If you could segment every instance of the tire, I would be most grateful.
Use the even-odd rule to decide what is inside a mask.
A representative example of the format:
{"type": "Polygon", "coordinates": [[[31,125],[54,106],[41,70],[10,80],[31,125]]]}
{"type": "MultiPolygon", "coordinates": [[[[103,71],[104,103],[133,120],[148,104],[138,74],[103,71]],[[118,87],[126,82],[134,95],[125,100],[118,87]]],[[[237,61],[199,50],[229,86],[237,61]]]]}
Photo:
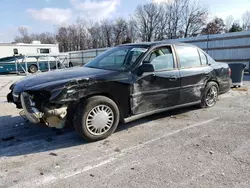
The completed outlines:
{"type": "Polygon", "coordinates": [[[202,108],[206,108],[213,107],[216,103],[218,99],[219,92],[219,88],[217,83],[212,81],[211,81],[209,82],[208,82],[204,90],[203,95],[201,101],[201,106],[202,108]],[[216,94],[211,94],[212,90],[216,91],[216,94]],[[209,103],[208,98],[212,98],[211,99],[209,103]]]}
{"type": "Polygon", "coordinates": [[[102,96],[95,96],[90,98],[86,99],[86,101],[80,102],[77,108],[76,114],[74,119],[74,123],[75,131],[84,139],[91,142],[101,140],[106,138],[112,134],[116,129],[118,125],[119,121],[120,113],[119,115],[119,110],[115,102],[109,98],[102,96]],[[106,122],[105,124],[101,124],[98,122],[106,122]],[[113,118],[110,117],[112,116],[113,118]]]}
{"type": "Polygon", "coordinates": [[[38,69],[37,65],[33,64],[31,64],[28,68],[28,72],[31,73],[35,73],[39,70],[38,69]]]}

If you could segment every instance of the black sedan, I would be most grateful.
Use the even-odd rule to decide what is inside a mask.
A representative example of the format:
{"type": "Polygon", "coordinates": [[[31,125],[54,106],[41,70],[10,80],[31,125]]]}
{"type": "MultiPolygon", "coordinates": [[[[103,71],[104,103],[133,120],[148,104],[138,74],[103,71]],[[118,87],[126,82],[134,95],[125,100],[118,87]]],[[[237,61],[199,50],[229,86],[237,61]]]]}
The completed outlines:
{"type": "Polygon", "coordinates": [[[44,73],[37,75],[29,76],[17,82],[10,87],[11,91],[7,97],[8,101],[16,104],[17,108],[23,108],[23,113],[32,123],[43,123],[50,127],[62,128],[67,125],[74,126],[77,133],[86,140],[94,141],[106,138],[115,131],[119,122],[128,122],[142,117],[172,109],[199,104],[203,107],[211,107],[215,105],[219,94],[225,93],[229,91],[231,83],[230,76],[231,71],[228,64],[216,62],[207,54],[203,51],[195,46],[178,43],[157,42],[153,43],[128,44],[115,47],[105,52],[82,67],[68,69],[44,73]]]}

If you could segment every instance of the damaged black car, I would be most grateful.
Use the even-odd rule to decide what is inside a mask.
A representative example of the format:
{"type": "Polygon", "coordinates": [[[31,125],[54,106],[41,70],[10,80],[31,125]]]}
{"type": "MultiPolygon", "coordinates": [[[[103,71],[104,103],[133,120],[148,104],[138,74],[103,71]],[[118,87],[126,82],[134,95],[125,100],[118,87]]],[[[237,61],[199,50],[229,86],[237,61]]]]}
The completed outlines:
{"type": "Polygon", "coordinates": [[[215,105],[219,95],[229,91],[231,85],[230,74],[231,72],[228,64],[216,62],[207,54],[202,50],[194,46],[180,43],[158,42],[153,43],[127,44],[118,46],[107,51],[97,57],[82,67],[73,68],[55,71],[28,76],[21,80],[13,84],[10,88],[11,92],[7,96],[8,102],[14,102],[17,108],[23,109],[23,113],[30,122],[35,123],[42,123],[50,127],[62,128],[66,126],[73,126],[78,134],[85,139],[89,141],[95,141],[103,139],[111,135],[116,129],[120,121],[125,123],[150,115],[172,109],[199,104],[203,107],[211,107],[215,105]]]}

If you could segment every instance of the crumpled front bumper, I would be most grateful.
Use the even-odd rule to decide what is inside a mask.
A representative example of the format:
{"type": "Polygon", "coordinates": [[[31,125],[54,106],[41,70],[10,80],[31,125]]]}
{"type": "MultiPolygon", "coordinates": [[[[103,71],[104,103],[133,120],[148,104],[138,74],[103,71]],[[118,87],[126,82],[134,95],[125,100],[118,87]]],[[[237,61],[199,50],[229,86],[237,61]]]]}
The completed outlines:
{"type": "Polygon", "coordinates": [[[21,92],[20,98],[22,107],[24,111],[26,117],[30,122],[35,123],[39,123],[41,118],[43,117],[43,113],[38,110],[35,106],[35,104],[32,100],[30,95],[28,93],[24,92],[22,94],[21,92]]]}

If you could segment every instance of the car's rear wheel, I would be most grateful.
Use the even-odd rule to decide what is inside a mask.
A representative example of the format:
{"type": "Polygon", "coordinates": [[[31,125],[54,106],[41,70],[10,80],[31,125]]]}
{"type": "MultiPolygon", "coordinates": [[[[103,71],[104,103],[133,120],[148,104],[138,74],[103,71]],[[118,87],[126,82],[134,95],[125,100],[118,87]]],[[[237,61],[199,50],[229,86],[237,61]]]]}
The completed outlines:
{"type": "Polygon", "coordinates": [[[205,88],[202,98],[201,103],[201,107],[205,108],[209,107],[213,107],[216,103],[218,99],[219,92],[219,88],[217,83],[210,81],[212,82],[208,82],[205,88]]]}
{"type": "Polygon", "coordinates": [[[102,96],[94,96],[79,104],[77,109],[77,113],[75,117],[74,124],[76,132],[83,138],[88,141],[95,141],[107,138],[109,136],[115,131],[118,125],[119,121],[119,111],[117,106],[115,102],[112,100],[106,97],[102,96]]]}

